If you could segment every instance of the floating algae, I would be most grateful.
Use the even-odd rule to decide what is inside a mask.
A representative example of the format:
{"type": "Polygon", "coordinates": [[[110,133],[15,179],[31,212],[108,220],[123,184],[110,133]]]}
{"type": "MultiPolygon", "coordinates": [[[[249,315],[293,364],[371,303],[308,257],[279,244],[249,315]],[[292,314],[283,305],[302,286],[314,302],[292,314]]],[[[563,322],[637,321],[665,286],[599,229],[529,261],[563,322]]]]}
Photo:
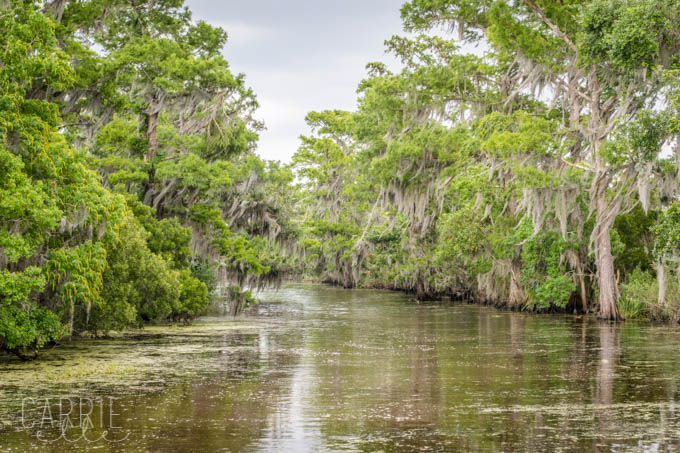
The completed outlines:
{"type": "MultiPolygon", "coordinates": [[[[104,451],[563,451],[678,451],[680,447],[680,419],[677,415],[680,395],[679,333],[640,322],[616,326],[587,318],[534,316],[482,307],[447,303],[415,304],[405,295],[379,291],[347,291],[313,285],[293,285],[276,294],[264,293],[262,302],[243,320],[209,318],[190,326],[155,326],[102,340],[80,340],[49,350],[37,361],[25,364],[7,357],[0,367],[2,410],[0,414],[0,451],[69,451],[94,447],[104,451]],[[20,414],[22,397],[36,399],[32,414],[42,415],[41,398],[49,398],[55,413],[54,397],[103,397],[105,415],[110,408],[119,427],[117,442],[67,442],[58,429],[42,433],[49,442],[38,440],[39,428],[23,429],[20,414]]],[[[103,434],[98,415],[92,435],[103,434]]]]}
{"type": "Polygon", "coordinates": [[[11,356],[0,356],[0,395],[4,407],[16,407],[20,398],[39,396],[44,397],[67,394],[86,394],[114,387],[118,396],[127,388],[142,389],[150,382],[169,384],[180,378],[218,370],[224,363],[216,363],[210,357],[221,351],[235,354],[242,346],[224,344],[223,337],[227,334],[245,335],[260,328],[257,324],[229,321],[208,323],[203,322],[190,326],[153,326],[140,330],[131,330],[108,339],[76,339],[43,352],[37,361],[21,362],[11,356]]]}

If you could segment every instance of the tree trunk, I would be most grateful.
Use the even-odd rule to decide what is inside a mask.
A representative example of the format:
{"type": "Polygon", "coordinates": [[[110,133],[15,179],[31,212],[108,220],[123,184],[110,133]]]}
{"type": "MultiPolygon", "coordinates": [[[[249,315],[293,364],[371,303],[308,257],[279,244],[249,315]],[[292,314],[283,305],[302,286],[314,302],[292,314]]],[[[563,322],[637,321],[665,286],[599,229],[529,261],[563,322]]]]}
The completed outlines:
{"type": "Polygon", "coordinates": [[[157,134],[158,112],[156,111],[153,113],[149,113],[147,116],[147,132],[146,132],[148,147],[148,153],[146,157],[147,161],[151,162],[155,156],[157,149],[157,134]]]}
{"type": "Polygon", "coordinates": [[[143,183],[143,202],[149,206],[153,197],[155,181],[155,167],[153,161],[158,148],[157,136],[158,110],[154,110],[154,113],[146,113],[147,127],[146,136],[148,149],[144,160],[150,163],[150,167],[148,171],[148,180],[143,183]]]}
{"type": "Polygon", "coordinates": [[[665,303],[666,293],[666,277],[665,266],[662,259],[659,259],[657,263],[657,270],[658,292],[658,303],[659,307],[664,307],[665,303]]]}
{"type": "Polygon", "coordinates": [[[422,282],[419,277],[416,284],[416,296],[417,300],[422,301],[428,300],[427,299],[427,297],[423,282],[422,282]]]}
{"type": "MultiPolygon", "coordinates": [[[[526,303],[527,297],[521,286],[520,280],[522,264],[521,257],[521,247],[515,251],[515,255],[511,261],[510,274],[510,283],[508,304],[510,308],[515,309],[521,308],[526,303]]],[[[509,214],[514,218],[517,214],[517,202],[515,196],[511,192],[508,202],[509,214]]],[[[509,172],[503,182],[503,187],[505,188],[511,179],[513,173],[509,172]]]]}
{"type": "Polygon", "coordinates": [[[607,168],[599,154],[601,146],[605,139],[603,131],[603,120],[600,108],[600,89],[596,68],[593,66],[589,75],[589,86],[591,93],[591,114],[590,127],[593,132],[591,140],[593,154],[595,158],[594,191],[590,194],[594,197],[596,204],[596,220],[594,232],[595,238],[597,272],[599,287],[599,310],[598,317],[603,319],[616,320],[621,319],[617,307],[617,290],[615,276],[614,261],[611,250],[610,230],[614,222],[614,213],[610,211],[607,199],[607,192],[611,178],[607,174],[607,168]]]}
{"type": "Polygon", "coordinates": [[[427,288],[423,280],[420,275],[418,275],[416,285],[416,297],[418,301],[428,301],[437,300],[438,298],[432,291],[427,288]]]}
{"type": "Polygon", "coordinates": [[[521,271],[521,257],[517,256],[511,261],[510,278],[509,303],[509,307],[514,309],[521,308],[526,301],[526,296],[519,282],[521,271]]]}
{"type": "Polygon", "coordinates": [[[342,284],[343,288],[347,289],[351,289],[355,286],[352,272],[351,265],[346,264],[342,266],[342,284]]]}
{"type": "Polygon", "coordinates": [[[618,311],[617,304],[617,291],[614,264],[614,260],[611,251],[610,228],[606,225],[610,222],[603,218],[606,214],[606,207],[605,190],[598,194],[597,206],[596,227],[596,250],[597,272],[599,287],[599,310],[598,317],[603,319],[614,320],[622,319],[618,311]]]}
{"type": "Polygon", "coordinates": [[[45,7],[45,12],[49,11],[52,15],[52,18],[59,24],[62,20],[63,14],[66,4],[68,0],[54,0],[54,1],[47,3],[45,7]]]}

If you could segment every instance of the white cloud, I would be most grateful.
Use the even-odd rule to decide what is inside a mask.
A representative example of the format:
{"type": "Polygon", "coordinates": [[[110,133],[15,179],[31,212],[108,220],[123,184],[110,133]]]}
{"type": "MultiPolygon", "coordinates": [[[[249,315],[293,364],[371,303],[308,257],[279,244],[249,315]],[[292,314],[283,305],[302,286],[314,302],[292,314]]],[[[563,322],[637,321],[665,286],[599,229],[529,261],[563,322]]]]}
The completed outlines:
{"type": "Polygon", "coordinates": [[[207,18],[201,18],[204,20],[214,26],[219,27],[227,31],[228,37],[228,47],[240,47],[247,46],[255,42],[273,38],[272,37],[274,31],[266,27],[253,24],[234,22],[228,22],[214,21],[207,18]]]}
{"type": "Polygon", "coordinates": [[[219,2],[208,0],[188,0],[188,5],[194,13],[194,17],[224,28],[230,36],[224,53],[233,71],[246,73],[246,82],[256,93],[261,106],[257,114],[265,122],[267,129],[261,133],[258,154],[266,159],[289,161],[299,145],[298,136],[310,133],[304,119],[308,111],[330,109],[354,109],[356,104],[356,89],[359,81],[365,77],[365,64],[372,61],[394,62],[392,58],[384,55],[383,40],[401,32],[399,13],[402,0],[344,0],[340,2],[325,0],[291,0],[284,2],[277,0],[226,0],[219,2]]]}

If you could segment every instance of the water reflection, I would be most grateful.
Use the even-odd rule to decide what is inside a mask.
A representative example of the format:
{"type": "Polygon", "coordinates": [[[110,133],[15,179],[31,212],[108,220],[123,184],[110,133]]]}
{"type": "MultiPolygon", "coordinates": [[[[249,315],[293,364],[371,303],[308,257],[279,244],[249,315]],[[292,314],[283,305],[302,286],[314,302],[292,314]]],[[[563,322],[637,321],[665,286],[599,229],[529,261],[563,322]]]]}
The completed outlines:
{"type": "MultiPolygon", "coordinates": [[[[585,318],[528,315],[463,304],[417,304],[401,294],[373,291],[350,291],[311,285],[294,285],[278,293],[265,293],[263,302],[243,321],[243,329],[197,328],[193,332],[126,342],[107,348],[98,343],[59,351],[66,367],[84,353],[99,357],[122,358],[144,369],[145,383],[119,386],[112,382],[69,384],[71,392],[95,392],[103,396],[114,396],[127,439],[117,444],[101,442],[95,445],[102,451],[459,451],[677,451],[680,447],[680,424],[677,407],[679,369],[677,357],[680,335],[670,328],[631,323],[616,325],[585,318]]],[[[43,444],[35,438],[35,431],[18,429],[16,425],[0,428],[0,451],[61,451],[93,447],[82,443],[72,445],[64,441],[43,444]]],[[[0,365],[4,384],[2,405],[9,409],[28,388],[17,383],[22,372],[13,365],[0,365]]],[[[33,396],[58,394],[57,385],[32,388],[33,396]]]]}

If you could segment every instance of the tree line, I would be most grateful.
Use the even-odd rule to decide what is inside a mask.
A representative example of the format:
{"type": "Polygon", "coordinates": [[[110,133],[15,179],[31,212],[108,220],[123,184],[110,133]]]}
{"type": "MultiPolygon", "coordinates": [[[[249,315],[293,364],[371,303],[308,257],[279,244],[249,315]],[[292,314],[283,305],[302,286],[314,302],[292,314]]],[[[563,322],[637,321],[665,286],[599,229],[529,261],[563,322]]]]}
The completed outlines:
{"type": "Polygon", "coordinates": [[[608,320],[639,317],[680,320],[680,208],[677,191],[680,168],[680,3],[675,0],[594,0],[584,1],[520,0],[411,0],[400,9],[406,34],[386,40],[386,49],[402,62],[398,71],[378,62],[367,64],[368,75],[359,85],[356,111],[326,110],[307,114],[311,133],[303,137],[290,165],[262,160],[254,153],[263,124],[256,119],[257,100],[242,74],[233,74],[221,52],[228,39],[226,31],[194,19],[182,0],[0,0],[0,349],[26,358],[65,337],[87,333],[95,336],[151,322],[188,322],[204,312],[210,301],[228,299],[233,314],[255,300],[249,290],[278,284],[285,276],[304,276],[347,287],[380,287],[413,292],[419,300],[453,297],[525,310],[594,312],[608,320]]]}
{"type": "Polygon", "coordinates": [[[515,0],[411,0],[400,9],[407,36],[396,36],[386,41],[387,50],[400,59],[403,68],[395,73],[379,62],[368,64],[369,76],[358,86],[358,109],[352,112],[332,110],[310,113],[306,120],[314,133],[305,137],[293,159],[302,203],[300,246],[304,249],[303,271],[348,288],[359,286],[384,287],[414,292],[420,300],[451,296],[517,309],[592,312],[609,321],[642,316],[679,321],[680,315],[678,174],[680,167],[679,65],[680,61],[680,3],[672,0],[593,0],[589,1],[515,0]]]}
{"type": "Polygon", "coordinates": [[[27,358],[64,337],[87,332],[97,335],[149,322],[192,320],[220,293],[231,301],[235,311],[253,299],[247,288],[276,284],[282,274],[292,237],[284,189],[294,178],[290,169],[258,158],[254,151],[262,124],[253,117],[258,101],[241,74],[233,74],[220,52],[228,39],[225,31],[194,19],[182,0],[86,0],[20,1],[0,2],[0,349],[27,358]]]}

